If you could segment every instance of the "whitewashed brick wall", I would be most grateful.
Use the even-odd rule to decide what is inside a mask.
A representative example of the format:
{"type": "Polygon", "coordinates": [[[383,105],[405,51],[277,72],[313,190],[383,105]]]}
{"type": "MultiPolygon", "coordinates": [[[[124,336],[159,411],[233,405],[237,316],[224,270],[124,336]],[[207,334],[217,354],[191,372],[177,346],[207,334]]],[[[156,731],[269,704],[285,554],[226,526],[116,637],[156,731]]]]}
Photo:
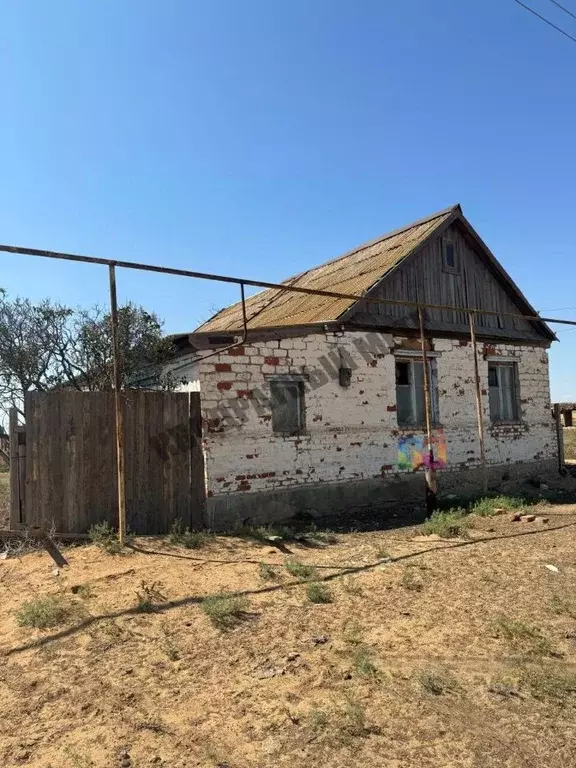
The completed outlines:
{"type": "MultiPolygon", "coordinates": [[[[212,357],[200,363],[198,372],[205,423],[206,470],[209,496],[280,489],[310,483],[368,479],[397,474],[397,439],[408,431],[397,426],[394,347],[403,339],[362,332],[320,333],[304,337],[251,344],[212,357]],[[306,387],[306,433],[297,437],[276,436],[272,431],[267,374],[303,374],[309,377],[306,387]],[[353,368],[351,383],[346,389],[339,384],[338,371],[341,358],[344,365],[353,368]]],[[[507,345],[488,346],[478,344],[486,431],[487,460],[493,465],[554,458],[556,451],[554,427],[551,417],[547,353],[542,347],[507,345]],[[498,427],[490,425],[488,398],[488,364],[484,354],[513,357],[518,364],[521,411],[521,425],[498,427]]],[[[472,343],[437,338],[432,344],[437,356],[437,366],[440,420],[447,436],[448,469],[479,465],[472,343]]]]}

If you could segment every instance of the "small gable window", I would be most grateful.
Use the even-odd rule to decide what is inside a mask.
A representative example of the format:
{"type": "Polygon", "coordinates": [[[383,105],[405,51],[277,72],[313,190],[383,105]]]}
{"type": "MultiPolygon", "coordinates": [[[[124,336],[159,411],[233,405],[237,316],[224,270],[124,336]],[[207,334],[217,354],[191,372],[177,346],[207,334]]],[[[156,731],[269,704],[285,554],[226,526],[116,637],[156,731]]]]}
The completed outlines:
{"type": "Polygon", "coordinates": [[[455,273],[459,273],[459,266],[456,248],[454,243],[452,241],[444,240],[443,243],[443,267],[444,271],[455,273]]]}

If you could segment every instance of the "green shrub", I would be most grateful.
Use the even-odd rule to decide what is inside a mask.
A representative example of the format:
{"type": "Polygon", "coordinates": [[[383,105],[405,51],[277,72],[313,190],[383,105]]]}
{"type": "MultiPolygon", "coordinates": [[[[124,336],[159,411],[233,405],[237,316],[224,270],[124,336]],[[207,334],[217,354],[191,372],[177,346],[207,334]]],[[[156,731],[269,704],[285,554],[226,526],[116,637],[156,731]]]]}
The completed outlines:
{"type": "Polygon", "coordinates": [[[295,560],[290,560],[285,563],[286,570],[293,576],[303,580],[318,579],[318,571],[314,566],[307,565],[295,560]]]}
{"type": "Polygon", "coordinates": [[[359,596],[363,594],[363,589],[358,580],[352,576],[348,576],[343,579],[341,583],[343,590],[352,595],[359,596]]]}
{"type": "Polygon", "coordinates": [[[47,596],[24,602],[16,614],[16,620],[19,626],[31,628],[44,629],[54,627],[65,622],[70,616],[72,611],[71,606],[58,596],[47,596]]]}
{"type": "Polygon", "coordinates": [[[288,526],[279,525],[261,526],[255,526],[239,523],[232,529],[231,534],[238,537],[247,538],[260,542],[270,542],[270,539],[291,540],[294,536],[294,529],[288,526]]]}
{"type": "Polygon", "coordinates": [[[508,641],[516,648],[531,655],[538,655],[543,656],[554,655],[554,651],[552,645],[548,639],[543,635],[539,629],[532,627],[521,621],[510,618],[504,615],[499,615],[493,620],[492,625],[497,637],[508,641]]]}
{"type": "Polygon", "coordinates": [[[564,669],[554,669],[547,667],[541,667],[525,670],[520,677],[520,684],[529,690],[531,695],[538,700],[549,700],[561,704],[565,702],[568,697],[576,697],[576,674],[564,669]]]}
{"type": "Polygon", "coordinates": [[[248,606],[248,601],[246,597],[240,596],[236,596],[226,593],[220,593],[220,594],[208,597],[203,600],[202,605],[203,610],[217,628],[222,629],[229,629],[240,623],[245,616],[248,606]]]}
{"type": "Polygon", "coordinates": [[[517,510],[526,506],[528,502],[517,497],[501,496],[492,497],[485,497],[478,500],[470,506],[470,512],[479,516],[485,517],[493,515],[495,509],[517,510]]]}
{"type": "Polygon", "coordinates": [[[88,583],[84,583],[79,585],[75,589],[74,587],[72,591],[76,594],[83,599],[89,599],[93,597],[94,591],[92,585],[88,583]]]}
{"type": "Polygon", "coordinates": [[[123,550],[116,532],[107,521],[91,526],[88,535],[91,542],[97,545],[109,554],[120,554],[123,550]]]}
{"type": "Polygon", "coordinates": [[[458,508],[445,511],[434,511],[431,517],[422,524],[421,529],[424,535],[436,534],[442,538],[449,538],[462,537],[467,535],[467,528],[471,526],[464,510],[458,508]]]}
{"type": "Polygon", "coordinates": [[[373,660],[373,651],[364,645],[360,644],[354,650],[352,659],[355,670],[361,677],[374,678],[378,676],[378,669],[373,660]]]}
{"type": "Polygon", "coordinates": [[[215,536],[213,533],[205,530],[198,530],[200,531],[190,530],[187,526],[184,530],[182,521],[178,519],[173,524],[168,539],[169,543],[175,546],[181,546],[190,549],[195,549],[200,548],[215,536]]]}
{"type": "Polygon", "coordinates": [[[308,585],[306,590],[308,601],[312,603],[330,603],[334,601],[330,590],[325,584],[321,584],[316,582],[313,582],[308,585]]]}
{"type": "Polygon", "coordinates": [[[259,565],[259,573],[260,577],[264,580],[273,581],[277,581],[280,577],[278,573],[274,567],[262,561],[259,565]]]}

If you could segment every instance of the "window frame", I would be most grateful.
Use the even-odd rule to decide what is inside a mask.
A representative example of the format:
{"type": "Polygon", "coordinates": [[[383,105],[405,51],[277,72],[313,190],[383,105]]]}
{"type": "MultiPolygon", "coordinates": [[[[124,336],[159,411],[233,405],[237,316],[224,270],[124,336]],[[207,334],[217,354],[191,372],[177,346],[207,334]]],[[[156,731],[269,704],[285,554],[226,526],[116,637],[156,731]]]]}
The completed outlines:
{"type": "Polygon", "coordinates": [[[460,261],[457,247],[455,241],[449,238],[442,239],[442,270],[451,274],[460,274],[460,261]],[[447,258],[447,246],[451,246],[453,255],[454,265],[449,265],[447,258]]]}
{"type": "Polygon", "coordinates": [[[515,424],[520,423],[521,419],[518,364],[516,361],[506,360],[488,360],[488,399],[490,422],[493,424],[515,424]],[[501,372],[504,368],[511,371],[511,392],[510,403],[512,411],[512,418],[502,418],[506,399],[503,393],[506,388],[502,381],[501,372]],[[498,417],[494,414],[492,406],[492,391],[497,391],[498,395],[498,402],[499,410],[498,417]],[[497,373],[497,385],[495,386],[490,384],[490,370],[492,367],[497,373]]]}
{"type": "MultiPolygon", "coordinates": [[[[417,395],[418,387],[414,373],[414,364],[422,365],[422,382],[424,372],[423,366],[424,362],[421,355],[395,355],[395,378],[396,410],[398,427],[402,429],[422,429],[426,427],[425,397],[424,383],[422,383],[422,409],[424,416],[423,421],[415,421],[418,412],[417,395]],[[411,413],[415,420],[411,422],[400,421],[401,412],[399,407],[398,386],[410,388],[411,413]],[[408,364],[410,373],[410,380],[408,384],[398,384],[398,363],[408,364]]],[[[438,389],[437,382],[437,367],[436,356],[427,357],[429,376],[432,419],[432,426],[436,428],[440,426],[438,389]]]]}
{"type": "Polygon", "coordinates": [[[270,401],[271,423],[273,434],[281,436],[295,436],[305,434],[306,430],[305,382],[305,378],[294,376],[286,375],[284,376],[275,376],[268,378],[268,383],[270,391],[270,401]],[[274,390],[276,387],[287,386],[296,387],[297,393],[296,402],[298,425],[296,429],[281,429],[277,423],[278,415],[275,419],[275,397],[274,390]]]}

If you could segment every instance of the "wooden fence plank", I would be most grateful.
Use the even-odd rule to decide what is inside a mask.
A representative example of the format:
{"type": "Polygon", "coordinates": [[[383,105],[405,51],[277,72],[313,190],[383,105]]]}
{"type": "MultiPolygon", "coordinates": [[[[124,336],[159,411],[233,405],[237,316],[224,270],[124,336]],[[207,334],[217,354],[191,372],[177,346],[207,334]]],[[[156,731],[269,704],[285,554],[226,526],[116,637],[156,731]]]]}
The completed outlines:
{"type": "Polygon", "coordinates": [[[189,392],[189,438],[190,452],[189,459],[190,465],[189,476],[190,512],[191,527],[196,530],[205,527],[205,486],[204,459],[202,445],[202,426],[200,392],[189,392]]]}
{"type": "Polygon", "coordinates": [[[21,494],[22,484],[20,474],[19,451],[18,418],[18,413],[15,408],[11,408],[9,412],[9,444],[10,466],[10,527],[14,529],[20,525],[22,515],[23,499],[21,494]]]}
{"type": "MultiPolygon", "coordinates": [[[[117,519],[117,484],[115,466],[114,414],[112,393],[60,391],[48,393],[30,393],[26,402],[26,438],[27,442],[26,471],[27,493],[30,503],[25,516],[26,525],[44,526],[52,522],[63,533],[83,533],[92,525],[107,520],[114,525],[117,519]]],[[[167,533],[177,518],[198,528],[203,522],[203,516],[198,514],[204,500],[204,476],[199,426],[200,407],[199,396],[194,399],[194,427],[190,425],[189,394],[129,390],[126,394],[126,495],[128,524],[133,532],[143,534],[167,533]],[[189,445],[194,432],[194,446],[189,445]]]]}

